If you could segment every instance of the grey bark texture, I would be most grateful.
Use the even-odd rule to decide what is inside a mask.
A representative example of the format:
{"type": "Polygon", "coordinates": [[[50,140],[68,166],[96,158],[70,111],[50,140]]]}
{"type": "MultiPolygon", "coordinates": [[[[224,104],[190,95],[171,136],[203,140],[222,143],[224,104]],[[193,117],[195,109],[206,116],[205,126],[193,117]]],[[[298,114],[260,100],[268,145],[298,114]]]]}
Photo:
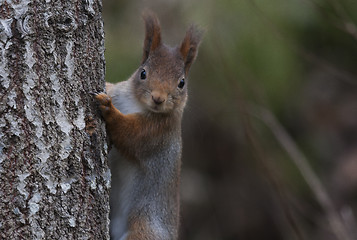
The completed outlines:
{"type": "Polygon", "coordinates": [[[105,128],[90,92],[103,91],[105,66],[104,55],[104,33],[101,13],[102,5],[101,0],[82,0],[66,1],[44,0],[0,0],[0,239],[109,239],[109,201],[110,173],[107,161],[107,148],[105,128]]]}

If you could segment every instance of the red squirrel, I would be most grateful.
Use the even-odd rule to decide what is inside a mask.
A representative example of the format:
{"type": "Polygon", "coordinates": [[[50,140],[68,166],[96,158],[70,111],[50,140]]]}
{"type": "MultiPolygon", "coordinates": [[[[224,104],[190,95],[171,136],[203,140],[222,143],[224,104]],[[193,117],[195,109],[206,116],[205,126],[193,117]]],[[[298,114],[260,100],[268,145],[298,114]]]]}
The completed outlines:
{"type": "Polygon", "coordinates": [[[109,156],[111,163],[112,178],[111,205],[111,233],[112,239],[124,239],[131,240],[135,239],[158,240],[177,239],[179,223],[179,191],[182,143],[181,138],[181,121],[183,112],[187,99],[187,77],[189,70],[197,55],[202,33],[198,28],[193,25],[188,29],[181,45],[172,48],[162,43],[160,23],[156,15],[150,12],[145,12],[143,16],[145,24],[145,36],[142,61],[139,67],[128,80],[114,84],[106,83],[107,94],[101,93],[95,96],[100,105],[100,109],[105,120],[108,133],[115,148],[110,151],[109,156]]]}

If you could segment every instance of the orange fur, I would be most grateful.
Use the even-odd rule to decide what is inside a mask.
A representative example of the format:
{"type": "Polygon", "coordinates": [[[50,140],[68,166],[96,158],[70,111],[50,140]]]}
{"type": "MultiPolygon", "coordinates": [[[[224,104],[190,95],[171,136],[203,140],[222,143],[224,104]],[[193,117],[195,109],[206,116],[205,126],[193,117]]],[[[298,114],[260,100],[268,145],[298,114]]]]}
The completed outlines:
{"type": "Polygon", "coordinates": [[[180,51],[183,57],[185,64],[185,71],[187,75],[187,73],[191,65],[195,59],[197,55],[199,44],[201,40],[203,32],[198,30],[196,26],[192,25],[187,31],[184,39],[181,44],[180,49],[180,51]]]}
{"type": "Polygon", "coordinates": [[[179,220],[179,191],[182,143],[181,142],[181,123],[182,115],[187,99],[187,86],[179,84],[184,80],[185,84],[189,68],[196,57],[201,35],[195,26],[191,26],[180,46],[173,48],[169,47],[162,43],[159,19],[152,12],[147,12],[143,15],[146,30],[144,43],[142,63],[135,73],[126,81],[115,84],[106,84],[108,95],[104,93],[96,95],[96,100],[100,103],[99,107],[105,120],[108,133],[115,147],[124,158],[113,156],[111,162],[120,164],[117,171],[120,180],[118,187],[114,181],[111,189],[117,188],[118,195],[114,195],[116,199],[110,201],[120,206],[117,214],[110,214],[118,220],[115,227],[121,226],[124,221],[123,228],[118,228],[115,237],[120,239],[124,236],[130,240],[142,239],[150,240],[177,239],[179,220]]]}
{"type": "Polygon", "coordinates": [[[127,240],[157,240],[153,231],[149,226],[149,221],[145,219],[141,218],[135,218],[131,220],[129,220],[129,224],[128,235],[126,239],[127,240]]]}
{"type": "Polygon", "coordinates": [[[150,143],[154,144],[159,144],[161,138],[166,137],[169,132],[176,130],[179,123],[174,115],[175,114],[153,114],[149,113],[143,114],[138,113],[125,115],[121,113],[118,109],[116,109],[112,103],[111,97],[103,93],[96,95],[96,99],[99,101],[102,114],[106,122],[107,130],[116,148],[120,150],[123,155],[129,159],[136,161],[140,158],[140,153],[143,152],[143,148],[148,148],[152,147],[150,143]],[[141,148],[141,152],[137,150],[141,148]],[[157,139],[157,141],[153,140],[157,139]]]}
{"type": "Polygon", "coordinates": [[[146,30],[145,34],[144,47],[144,52],[143,56],[142,63],[145,62],[148,57],[150,52],[154,51],[160,44],[161,46],[161,29],[159,21],[155,14],[150,11],[146,11],[145,13],[144,11],[143,17],[145,24],[145,30],[146,30]]]}

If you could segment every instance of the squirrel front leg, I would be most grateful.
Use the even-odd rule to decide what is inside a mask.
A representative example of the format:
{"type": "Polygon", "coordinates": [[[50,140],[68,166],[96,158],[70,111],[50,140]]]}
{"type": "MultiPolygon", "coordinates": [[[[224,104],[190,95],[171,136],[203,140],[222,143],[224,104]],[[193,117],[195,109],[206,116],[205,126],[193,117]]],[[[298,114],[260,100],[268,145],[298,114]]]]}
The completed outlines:
{"type": "Polygon", "coordinates": [[[116,121],[114,120],[119,120],[122,116],[120,115],[124,115],[117,109],[116,109],[112,103],[112,101],[111,97],[104,93],[100,93],[95,96],[96,100],[100,103],[100,106],[99,107],[103,116],[105,120],[108,125],[107,127],[111,126],[108,124],[112,124],[116,121]]]}
{"type": "Polygon", "coordinates": [[[111,97],[104,93],[101,93],[95,96],[96,100],[101,104],[99,106],[106,123],[107,131],[115,147],[124,155],[129,159],[136,160],[135,152],[136,146],[140,142],[140,138],[142,130],[141,122],[140,117],[136,114],[131,114],[125,115],[120,112],[112,103],[111,97]]]}

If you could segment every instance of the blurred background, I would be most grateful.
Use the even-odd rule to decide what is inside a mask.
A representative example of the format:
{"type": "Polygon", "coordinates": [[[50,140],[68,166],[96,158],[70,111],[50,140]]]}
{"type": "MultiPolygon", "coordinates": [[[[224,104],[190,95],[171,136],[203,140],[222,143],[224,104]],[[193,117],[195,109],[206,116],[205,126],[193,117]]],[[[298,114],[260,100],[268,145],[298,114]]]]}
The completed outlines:
{"type": "Polygon", "coordinates": [[[144,31],[141,15],[142,9],[149,8],[157,13],[161,21],[164,41],[170,45],[179,44],[183,38],[187,27],[193,22],[199,24],[206,32],[196,61],[191,70],[189,80],[189,102],[184,114],[183,135],[182,208],[180,240],[240,239],[249,240],[263,239],[308,240],[357,239],[356,215],[357,211],[357,54],[357,2],[353,0],[170,0],[144,1],[140,0],[103,0],[106,37],[106,81],[115,82],[127,79],[139,65],[141,60],[144,31]]]}

